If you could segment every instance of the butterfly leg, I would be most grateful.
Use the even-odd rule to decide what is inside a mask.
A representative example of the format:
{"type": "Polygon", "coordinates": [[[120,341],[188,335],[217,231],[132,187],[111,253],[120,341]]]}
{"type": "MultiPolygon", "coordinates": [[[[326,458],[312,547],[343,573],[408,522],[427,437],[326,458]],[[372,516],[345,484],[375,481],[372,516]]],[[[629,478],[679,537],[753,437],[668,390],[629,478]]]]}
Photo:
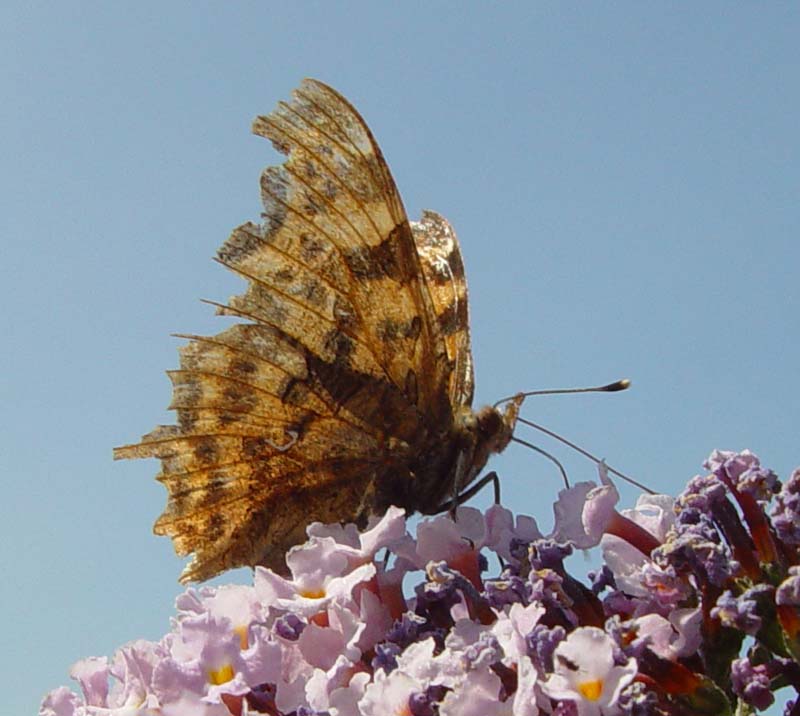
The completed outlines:
{"type": "Polygon", "coordinates": [[[499,478],[496,472],[492,471],[484,476],[473,485],[463,491],[452,499],[442,504],[438,507],[437,512],[442,512],[449,511],[454,519],[456,508],[469,500],[481,491],[487,484],[492,483],[494,488],[494,504],[500,504],[500,483],[499,478]]]}

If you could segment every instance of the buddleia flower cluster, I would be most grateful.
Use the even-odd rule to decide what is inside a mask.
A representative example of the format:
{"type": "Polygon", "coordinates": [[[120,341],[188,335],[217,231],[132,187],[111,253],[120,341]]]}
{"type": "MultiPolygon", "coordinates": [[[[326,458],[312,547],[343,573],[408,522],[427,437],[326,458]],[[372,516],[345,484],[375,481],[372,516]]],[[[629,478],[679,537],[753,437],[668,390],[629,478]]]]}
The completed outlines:
{"type": "Polygon", "coordinates": [[[353,526],[312,524],[307,542],[287,553],[289,577],[256,567],[253,584],[192,588],[178,597],[171,630],[158,641],[135,641],[120,648],[112,658],[87,658],[74,665],[70,673],[80,686],[80,695],[63,686],[50,692],[41,705],[40,716],[124,715],[129,716],[243,716],[250,713],[277,716],[559,716],[753,713],[773,705],[776,690],[787,699],[784,714],[800,714],[800,469],[783,484],[751,452],[716,452],[679,496],[642,495],[633,509],[617,511],[618,494],[601,465],[599,483],[581,483],[561,492],[555,505],[555,529],[545,537],[534,520],[495,505],[485,512],[461,506],[454,521],[447,514],[420,521],[412,538],[403,511],[393,508],[362,533],[353,526]],[[571,575],[564,562],[574,551],[600,549],[604,564],[584,582],[571,575]]]}

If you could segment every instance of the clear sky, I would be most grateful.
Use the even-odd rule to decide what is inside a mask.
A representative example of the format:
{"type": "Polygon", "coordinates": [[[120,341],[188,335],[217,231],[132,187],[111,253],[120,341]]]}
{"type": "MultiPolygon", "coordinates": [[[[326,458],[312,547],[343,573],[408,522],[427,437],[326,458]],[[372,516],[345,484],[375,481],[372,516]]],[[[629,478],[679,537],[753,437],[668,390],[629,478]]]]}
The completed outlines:
{"type": "MultiPolygon", "coordinates": [[[[585,385],[630,376],[634,387],[626,394],[541,398],[527,402],[524,412],[659,490],[675,493],[714,448],[752,449],[783,476],[800,462],[799,273],[800,7],[793,3],[311,3],[67,3],[10,1],[0,5],[0,240],[2,244],[0,387],[1,562],[3,714],[34,713],[45,690],[68,681],[67,669],[78,657],[107,654],[133,637],[157,638],[167,629],[181,565],[168,540],[151,535],[151,525],[165,503],[155,460],[113,464],[110,450],[173,418],[164,410],[171,392],[163,371],[177,366],[175,332],[215,333],[227,324],[197,298],[223,300],[242,285],[210,259],[233,226],[259,216],[258,175],[279,156],[248,129],[254,115],[268,112],[305,76],[316,76],[341,90],[364,114],[381,144],[412,218],[429,207],[448,217],[460,235],[470,288],[478,404],[524,389],[585,385]]],[[[554,468],[532,453],[514,446],[491,464],[502,474],[504,503],[550,526],[550,504],[560,484],[554,468]]],[[[524,428],[520,434],[561,456],[574,480],[594,478],[593,466],[524,428]]]]}

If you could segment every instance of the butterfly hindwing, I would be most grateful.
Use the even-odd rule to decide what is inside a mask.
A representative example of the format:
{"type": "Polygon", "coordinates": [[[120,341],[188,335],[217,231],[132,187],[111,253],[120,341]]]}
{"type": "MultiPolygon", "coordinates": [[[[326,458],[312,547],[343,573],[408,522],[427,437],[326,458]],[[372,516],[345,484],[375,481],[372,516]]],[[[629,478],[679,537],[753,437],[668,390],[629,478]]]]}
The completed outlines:
{"type": "Polygon", "coordinates": [[[453,406],[470,406],[473,398],[474,378],[470,343],[467,286],[464,266],[455,232],[447,220],[436,212],[425,210],[420,222],[411,222],[412,230],[425,282],[435,310],[439,331],[444,336],[448,357],[453,367],[450,379],[450,399],[453,406]]]}

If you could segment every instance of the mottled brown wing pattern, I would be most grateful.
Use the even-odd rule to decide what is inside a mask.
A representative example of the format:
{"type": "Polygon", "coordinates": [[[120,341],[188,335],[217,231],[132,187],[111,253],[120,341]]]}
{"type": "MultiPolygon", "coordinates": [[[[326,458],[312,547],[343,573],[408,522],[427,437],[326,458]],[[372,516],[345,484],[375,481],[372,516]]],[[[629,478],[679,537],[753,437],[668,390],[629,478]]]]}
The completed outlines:
{"type": "Polygon", "coordinates": [[[471,406],[474,388],[474,377],[470,343],[467,287],[465,271],[456,234],[449,222],[436,212],[425,210],[420,221],[411,224],[425,282],[433,303],[440,331],[444,337],[448,356],[453,368],[450,379],[449,395],[452,406],[471,406]]]}
{"type": "Polygon", "coordinates": [[[293,100],[254,122],[254,132],[266,137],[289,158],[283,165],[266,169],[262,176],[263,224],[248,223],[236,228],[217,254],[220,262],[247,280],[247,289],[218,311],[247,320],[213,337],[191,336],[181,351],[180,370],[170,373],[178,425],[159,427],[136,444],[116,449],[116,458],[157,457],[163,462],[159,479],[168,489],[168,503],[154,530],[173,539],[177,553],[194,555],[181,580],[204,580],[232,566],[263,564],[282,569],[285,549],[305,539],[305,526],[315,519],[326,522],[362,519],[373,504],[376,485],[408,479],[408,460],[454,424],[450,395],[454,336],[444,336],[437,315],[440,306],[423,275],[410,227],[391,175],[370,132],[356,111],[338,93],[317,81],[307,80],[294,93],[293,100]]]}

